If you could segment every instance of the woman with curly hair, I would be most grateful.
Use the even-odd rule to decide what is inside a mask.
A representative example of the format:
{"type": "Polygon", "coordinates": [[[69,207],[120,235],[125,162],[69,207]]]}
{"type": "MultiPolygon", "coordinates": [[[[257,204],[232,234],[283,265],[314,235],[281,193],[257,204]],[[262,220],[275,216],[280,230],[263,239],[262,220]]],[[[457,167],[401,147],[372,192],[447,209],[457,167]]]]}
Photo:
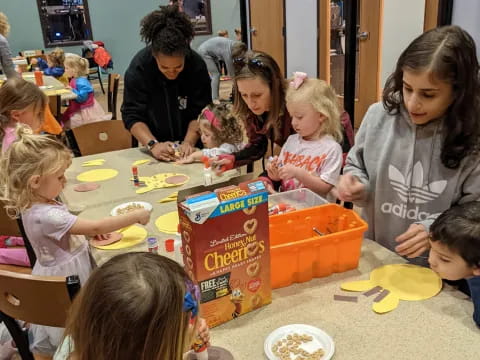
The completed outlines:
{"type": "Polygon", "coordinates": [[[0,67],[3,72],[8,79],[12,77],[17,76],[17,72],[15,70],[14,65],[12,61],[12,54],[7,39],[6,39],[10,31],[10,27],[7,16],[2,12],[0,12],[0,67]]]}
{"type": "Polygon", "coordinates": [[[211,104],[204,109],[198,119],[202,142],[204,146],[203,150],[197,151],[182,159],[178,162],[184,164],[202,160],[203,157],[214,158],[222,154],[230,154],[243,149],[244,145],[243,140],[244,136],[243,131],[241,126],[231,111],[231,106],[225,102],[218,104],[211,104]]]}
{"type": "Polygon", "coordinates": [[[210,79],[204,61],[189,45],[194,35],[193,27],[187,16],[179,11],[177,6],[164,6],[142,18],[140,34],[147,46],[136,54],[126,71],[124,97],[122,108],[122,116],[126,127],[141,144],[147,147],[155,158],[165,161],[176,160],[173,141],[184,140],[179,148],[180,156],[187,156],[191,154],[195,145],[199,138],[197,118],[203,108],[212,101],[211,94],[210,79]]]}
{"type": "Polygon", "coordinates": [[[419,264],[427,265],[427,257],[425,253],[429,248],[429,227],[439,214],[453,205],[480,200],[480,163],[479,148],[480,124],[479,120],[480,98],[479,65],[474,41],[470,35],[457,26],[447,26],[433,29],[419,36],[400,55],[394,73],[388,78],[383,91],[383,103],[371,105],[356,136],[355,144],[348,155],[343,175],[338,186],[339,197],[346,201],[352,201],[363,208],[369,227],[367,237],[419,264]]]}

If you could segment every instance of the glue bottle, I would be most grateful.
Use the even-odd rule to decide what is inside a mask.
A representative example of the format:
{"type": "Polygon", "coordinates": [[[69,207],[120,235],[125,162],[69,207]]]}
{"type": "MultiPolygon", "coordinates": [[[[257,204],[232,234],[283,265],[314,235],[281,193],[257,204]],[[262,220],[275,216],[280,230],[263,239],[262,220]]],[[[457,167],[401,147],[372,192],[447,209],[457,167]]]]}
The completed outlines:
{"type": "Polygon", "coordinates": [[[148,252],[156,254],[158,254],[158,243],[156,238],[154,237],[149,237],[147,241],[148,247],[148,252]]]}
{"type": "Polygon", "coordinates": [[[184,265],[183,261],[182,244],[180,237],[180,234],[176,234],[176,237],[165,240],[165,249],[169,254],[173,253],[173,258],[176,262],[182,266],[184,265]]]}
{"type": "Polygon", "coordinates": [[[212,173],[210,164],[210,160],[207,156],[203,156],[202,159],[202,161],[204,165],[203,173],[204,175],[204,185],[207,186],[212,184],[212,173]]]}

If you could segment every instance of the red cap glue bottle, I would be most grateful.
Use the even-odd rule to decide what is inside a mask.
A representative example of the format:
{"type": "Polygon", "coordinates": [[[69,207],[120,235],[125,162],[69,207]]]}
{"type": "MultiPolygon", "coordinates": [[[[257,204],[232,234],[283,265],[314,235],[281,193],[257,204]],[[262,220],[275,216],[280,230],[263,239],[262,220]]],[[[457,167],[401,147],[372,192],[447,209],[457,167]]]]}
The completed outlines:
{"type": "Polygon", "coordinates": [[[202,159],[202,161],[204,165],[203,173],[204,175],[204,185],[207,186],[212,184],[212,173],[210,164],[210,160],[207,156],[203,156],[202,159]]]}

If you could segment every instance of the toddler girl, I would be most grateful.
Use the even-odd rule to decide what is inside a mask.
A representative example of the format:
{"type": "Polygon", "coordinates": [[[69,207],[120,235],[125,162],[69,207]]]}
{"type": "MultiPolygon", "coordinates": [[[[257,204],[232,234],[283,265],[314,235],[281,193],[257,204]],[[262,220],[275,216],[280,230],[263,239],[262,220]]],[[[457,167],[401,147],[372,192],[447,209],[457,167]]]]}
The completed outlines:
{"type": "Polygon", "coordinates": [[[230,106],[226,103],[222,103],[217,105],[213,104],[209,105],[203,110],[198,119],[202,142],[205,148],[203,150],[197,151],[177,162],[184,164],[202,160],[202,157],[214,158],[223,154],[230,154],[242,150],[245,144],[242,141],[244,136],[242,128],[236,118],[232,115],[230,106]]]}
{"type": "Polygon", "coordinates": [[[281,191],[290,190],[305,187],[325,197],[337,183],[342,165],[342,150],[339,143],[343,140],[340,120],[340,113],[335,92],[325,81],[307,78],[306,74],[297,72],[287,91],[286,98],[286,105],[292,119],[292,126],[297,134],[290,135],[282,148],[279,156],[272,159],[267,166],[268,179],[273,189],[280,187],[281,191]]]}
{"type": "Polygon", "coordinates": [[[197,328],[203,341],[208,344],[209,336],[204,320],[198,318],[198,293],[183,268],[174,261],[159,255],[138,252],[119,255],[113,258],[94,271],[87,284],[83,287],[73,303],[70,315],[67,323],[64,342],[55,355],[54,360],[74,359],[79,360],[103,360],[158,359],[181,360],[184,353],[188,350],[193,339],[193,329],[197,328]]]}
{"type": "Polygon", "coordinates": [[[45,75],[49,76],[53,76],[66,85],[68,85],[68,78],[64,75],[65,71],[64,67],[65,55],[63,49],[59,48],[55,48],[54,50],[46,55],[47,61],[41,58],[35,58],[31,60],[31,67],[33,68],[37,67],[42,70],[45,75]]]}
{"type": "Polygon", "coordinates": [[[65,58],[65,73],[68,78],[72,78],[69,84],[72,90],[78,97],[74,100],[70,101],[69,106],[61,118],[66,128],[74,128],[87,123],[111,119],[111,114],[106,114],[100,105],[95,99],[93,87],[87,78],[89,67],[88,60],[72,53],[65,58]]]}
{"type": "MultiPolygon", "coordinates": [[[[78,275],[84,285],[94,265],[91,261],[88,243],[84,237],[108,233],[136,223],[147,224],[151,215],[147,210],[137,210],[123,215],[94,220],[83,219],[69,213],[65,205],[56,200],[65,185],[65,171],[71,164],[71,153],[64,145],[45,135],[34,135],[24,126],[17,126],[18,140],[12,143],[0,162],[0,200],[4,201],[7,212],[11,217],[17,217],[21,214],[25,230],[34,250],[37,260],[33,268],[32,275],[61,276],[78,275]]],[[[62,334],[62,329],[32,326],[33,339],[32,350],[44,354],[53,354],[62,334]]]]}

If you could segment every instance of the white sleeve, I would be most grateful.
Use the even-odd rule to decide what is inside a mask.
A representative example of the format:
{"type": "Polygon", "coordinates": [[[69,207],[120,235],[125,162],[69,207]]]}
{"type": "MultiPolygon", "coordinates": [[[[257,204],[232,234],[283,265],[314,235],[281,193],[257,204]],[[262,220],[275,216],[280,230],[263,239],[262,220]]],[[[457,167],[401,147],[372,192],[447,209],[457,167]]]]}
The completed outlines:
{"type": "Polygon", "coordinates": [[[207,149],[203,149],[202,151],[204,156],[206,156],[210,158],[225,154],[231,154],[237,151],[235,145],[225,143],[221,145],[219,146],[221,147],[207,149]]]}

